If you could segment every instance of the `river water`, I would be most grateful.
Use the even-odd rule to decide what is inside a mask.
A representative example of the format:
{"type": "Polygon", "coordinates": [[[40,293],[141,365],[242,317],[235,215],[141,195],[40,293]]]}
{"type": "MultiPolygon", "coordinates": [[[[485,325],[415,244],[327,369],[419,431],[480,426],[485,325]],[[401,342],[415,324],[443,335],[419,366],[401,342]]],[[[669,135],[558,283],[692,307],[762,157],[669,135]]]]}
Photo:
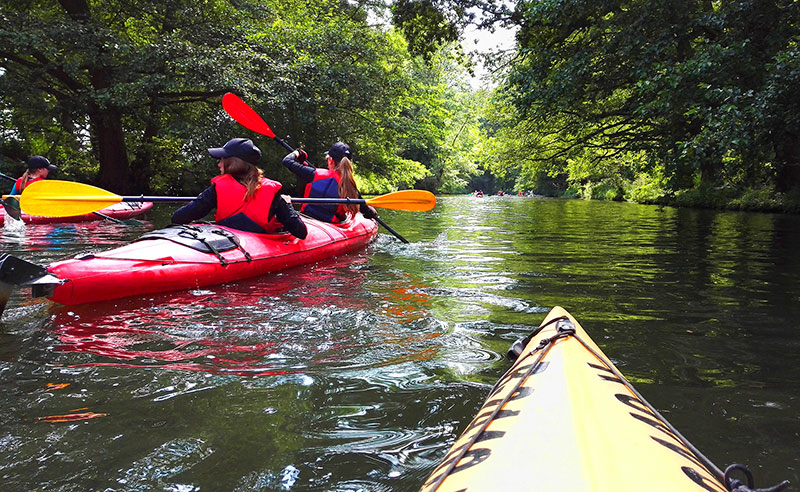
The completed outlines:
{"type": "MultiPolygon", "coordinates": [[[[620,203],[506,197],[443,197],[429,213],[382,211],[383,219],[412,242],[404,246],[384,231],[371,246],[350,255],[230,285],[67,308],[14,293],[0,324],[0,476],[3,490],[104,491],[290,490],[295,491],[416,491],[479,408],[494,383],[510,365],[503,357],[512,341],[532,330],[554,304],[567,308],[635,386],[681,432],[722,469],[732,462],[748,464],[762,488],[786,479],[800,483],[800,216],[671,209],[620,203]]],[[[1,249],[42,265],[87,250],[105,250],[167,223],[171,208],[161,207],[136,226],[107,223],[28,226],[24,233],[1,232],[1,249]]]]}

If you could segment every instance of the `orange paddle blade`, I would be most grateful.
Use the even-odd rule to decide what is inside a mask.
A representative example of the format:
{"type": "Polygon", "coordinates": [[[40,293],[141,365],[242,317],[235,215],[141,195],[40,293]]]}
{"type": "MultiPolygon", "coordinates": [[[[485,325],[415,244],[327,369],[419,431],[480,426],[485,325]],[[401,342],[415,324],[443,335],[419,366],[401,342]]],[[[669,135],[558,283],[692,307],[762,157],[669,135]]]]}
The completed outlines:
{"type": "Polygon", "coordinates": [[[366,204],[381,208],[410,211],[428,211],[434,208],[436,204],[436,199],[432,192],[421,190],[402,190],[366,200],[366,204]]]}
{"type": "Polygon", "coordinates": [[[106,413],[83,412],[82,413],[78,413],[59,415],[36,417],[36,422],[48,422],[52,423],[71,422],[108,416],[106,413]]]}

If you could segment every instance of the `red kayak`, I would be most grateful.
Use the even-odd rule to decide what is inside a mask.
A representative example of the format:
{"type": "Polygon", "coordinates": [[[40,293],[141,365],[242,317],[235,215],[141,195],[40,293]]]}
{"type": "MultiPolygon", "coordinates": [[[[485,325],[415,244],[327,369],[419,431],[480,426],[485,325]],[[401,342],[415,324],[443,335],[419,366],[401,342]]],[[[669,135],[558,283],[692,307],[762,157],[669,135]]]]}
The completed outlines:
{"type": "MultiPolygon", "coordinates": [[[[126,220],[143,214],[152,208],[153,202],[121,202],[99,210],[97,213],[90,213],[81,215],[64,217],[54,217],[31,215],[21,213],[21,219],[26,223],[38,224],[49,223],[67,223],[82,222],[104,220],[105,216],[120,220],[126,220]]],[[[0,206],[0,227],[5,223],[5,210],[0,206]]]]}
{"type": "MultiPolygon", "coordinates": [[[[148,233],[127,245],[106,251],[79,255],[72,259],[56,262],[44,268],[9,255],[0,255],[0,285],[10,292],[11,285],[31,286],[34,297],[43,296],[61,304],[73,305],[147,294],[196,288],[244,279],[342,254],[366,245],[377,236],[378,228],[376,222],[357,214],[353,220],[343,224],[331,224],[304,217],[308,230],[306,239],[300,240],[287,233],[271,234],[250,233],[211,224],[173,226],[148,233]]],[[[0,301],[0,314],[5,304],[0,301]]]]}

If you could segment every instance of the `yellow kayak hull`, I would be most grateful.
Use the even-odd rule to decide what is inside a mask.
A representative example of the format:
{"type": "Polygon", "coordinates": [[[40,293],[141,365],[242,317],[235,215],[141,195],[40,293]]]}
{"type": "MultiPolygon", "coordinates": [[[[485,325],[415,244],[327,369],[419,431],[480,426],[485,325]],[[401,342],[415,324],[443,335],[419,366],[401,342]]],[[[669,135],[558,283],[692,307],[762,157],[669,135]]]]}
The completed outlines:
{"type": "Polygon", "coordinates": [[[509,370],[499,381],[476,416],[423,486],[422,492],[467,491],[641,491],[645,490],[726,492],[722,472],[706,459],[636,392],[571,315],[557,306],[550,313],[509,370]]]}

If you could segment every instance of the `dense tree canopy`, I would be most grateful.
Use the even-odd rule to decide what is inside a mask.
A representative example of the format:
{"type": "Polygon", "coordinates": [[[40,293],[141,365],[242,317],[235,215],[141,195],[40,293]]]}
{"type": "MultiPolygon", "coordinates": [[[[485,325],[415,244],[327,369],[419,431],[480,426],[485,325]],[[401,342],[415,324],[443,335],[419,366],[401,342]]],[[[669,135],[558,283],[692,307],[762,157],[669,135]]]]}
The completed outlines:
{"type": "Polygon", "coordinates": [[[797,116],[800,103],[798,54],[800,3],[777,1],[703,1],[555,0],[517,2],[515,16],[519,27],[517,56],[502,90],[502,100],[511,105],[519,115],[515,122],[522,133],[512,139],[520,149],[527,149],[529,168],[567,174],[573,182],[604,180],[616,184],[646,175],[659,181],[663,191],[675,192],[699,186],[748,186],[771,185],[781,192],[800,186],[800,127],[797,116]]]}
{"type": "MultiPolygon", "coordinates": [[[[2,152],[11,161],[21,162],[29,153],[42,153],[62,163],[67,173],[119,192],[166,191],[197,188],[214,169],[206,163],[198,173],[205,147],[219,145],[232,136],[248,134],[221,111],[220,97],[229,90],[245,98],[279,134],[288,136],[292,145],[303,146],[321,161],[321,154],[336,139],[344,139],[356,148],[359,177],[376,191],[412,185],[429,175],[427,163],[405,157],[413,152],[414,142],[433,138],[428,132],[435,127],[438,140],[448,136],[440,127],[457,106],[441,107],[448,80],[443,70],[460,70],[446,63],[425,63],[409,54],[404,38],[387,26],[369,24],[365,8],[331,0],[309,3],[277,1],[207,2],[130,0],[118,1],[52,0],[38,3],[6,1],[0,11],[1,121],[4,137],[2,152]]],[[[266,164],[277,175],[282,150],[264,138],[260,140],[266,164]]]]}
{"type": "Polygon", "coordinates": [[[146,0],[7,0],[0,8],[0,150],[8,172],[32,153],[42,153],[61,164],[67,175],[119,192],[190,192],[202,188],[214,169],[203,149],[236,136],[250,136],[263,148],[266,172],[279,179],[295,182],[278,164],[284,149],[240,127],[221,111],[220,97],[231,90],[246,99],[289,144],[306,147],[314,161],[337,138],[355,147],[358,180],[365,193],[415,186],[442,192],[460,192],[476,187],[647,201],[674,200],[711,190],[732,196],[755,192],[765,197],[800,195],[800,2],[788,0],[753,1],[523,0],[398,0],[389,4],[370,2],[263,0],[226,1],[146,0]],[[492,59],[499,86],[478,90],[467,84],[468,56],[456,42],[467,25],[516,29],[516,48],[492,59]]]}

